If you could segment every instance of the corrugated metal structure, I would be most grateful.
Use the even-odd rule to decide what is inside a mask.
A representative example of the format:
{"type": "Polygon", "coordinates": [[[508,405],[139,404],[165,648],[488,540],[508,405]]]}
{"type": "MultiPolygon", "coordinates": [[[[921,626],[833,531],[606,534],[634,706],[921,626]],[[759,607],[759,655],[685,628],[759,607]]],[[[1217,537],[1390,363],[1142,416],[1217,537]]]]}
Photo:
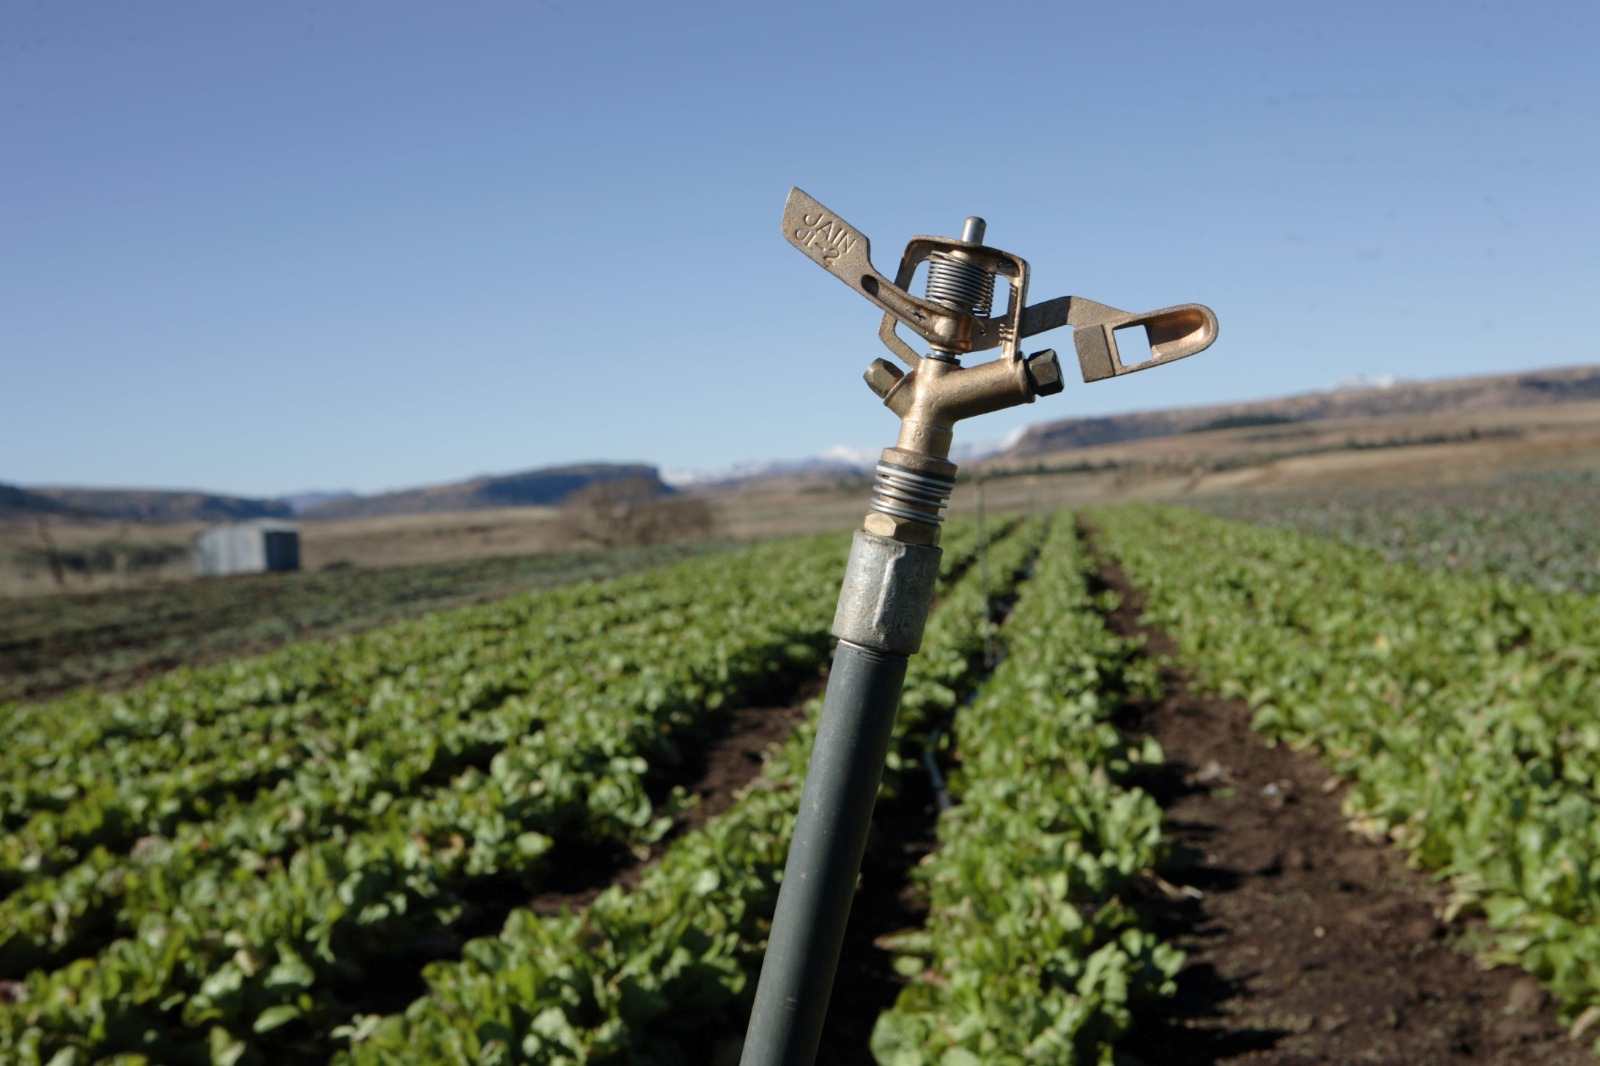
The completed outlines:
{"type": "Polygon", "coordinates": [[[215,526],[199,534],[195,541],[195,561],[197,573],[204,576],[298,570],[300,565],[299,539],[298,528],[290,523],[266,519],[241,523],[215,526]]]}

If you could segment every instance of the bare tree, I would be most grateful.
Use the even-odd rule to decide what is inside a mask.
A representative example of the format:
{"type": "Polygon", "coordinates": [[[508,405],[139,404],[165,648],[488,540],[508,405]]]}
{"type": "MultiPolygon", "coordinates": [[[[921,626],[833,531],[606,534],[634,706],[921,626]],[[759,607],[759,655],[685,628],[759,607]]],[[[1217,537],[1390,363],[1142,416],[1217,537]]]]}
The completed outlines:
{"type": "Polygon", "coordinates": [[[596,481],[569,495],[560,508],[555,528],[569,544],[613,548],[705,539],[713,535],[717,525],[714,509],[706,499],[696,496],[661,496],[658,483],[641,477],[596,481]]]}
{"type": "Polygon", "coordinates": [[[60,553],[50,532],[48,518],[40,514],[36,519],[36,530],[43,547],[51,574],[58,588],[64,588],[66,584],[65,570],[60,553]]]}

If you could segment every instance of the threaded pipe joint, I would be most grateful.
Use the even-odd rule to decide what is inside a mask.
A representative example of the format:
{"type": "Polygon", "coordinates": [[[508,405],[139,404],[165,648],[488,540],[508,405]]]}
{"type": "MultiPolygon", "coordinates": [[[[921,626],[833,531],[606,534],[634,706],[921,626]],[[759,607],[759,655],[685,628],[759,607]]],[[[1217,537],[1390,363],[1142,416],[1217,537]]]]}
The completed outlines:
{"type": "Polygon", "coordinates": [[[937,527],[944,521],[944,510],[955,485],[954,477],[922,472],[881,461],[876,466],[876,475],[870,505],[873,511],[895,518],[918,522],[937,527]]]}

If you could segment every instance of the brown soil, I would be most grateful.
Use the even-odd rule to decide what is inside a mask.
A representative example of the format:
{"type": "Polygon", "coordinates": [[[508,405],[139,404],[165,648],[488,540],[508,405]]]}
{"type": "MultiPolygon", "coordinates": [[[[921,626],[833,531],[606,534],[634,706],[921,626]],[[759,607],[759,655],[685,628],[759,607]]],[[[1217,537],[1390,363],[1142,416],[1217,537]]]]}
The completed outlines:
{"type": "MultiPolygon", "coordinates": [[[[1182,672],[1167,666],[1163,698],[1131,709],[1123,727],[1154,736],[1166,753],[1167,765],[1139,782],[1163,804],[1176,859],[1146,903],[1154,928],[1188,955],[1175,999],[1139,1025],[1124,1046],[1128,1065],[1293,1064],[1594,1064],[1595,1058],[1565,1035],[1549,998],[1531,977],[1512,967],[1485,968],[1451,943],[1460,931],[1437,920],[1443,892],[1389,848],[1366,842],[1347,830],[1340,808],[1342,785],[1312,756],[1269,744],[1251,728],[1249,707],[1193,692],[1182,672]]],[[[1122,595],[1122,604],[1108,619],[1116,632],[1145,636],[1150,653],[1166,658],[1176,650],[1169,636],[1141,621],[1142,598],[1114,563],[1101,561],[1100,582],[1122,595]]]]}
{"type": "Polygon", "coordinates": [[[643,857],[624,851],[586,855],[552,863],[556,878],[549,889],[533,898],[527,905],[542,915],[586,907],[612,883],[630,889],[676,837],[705,823],[733,806],[739,791],[760,775],[766,751],[785,740],[805,717],[805,705],[824,690],[825,676],[807,682],[782,706],[744,707],[726,716],[726,728],[669,779],[654,783],[653,791],[660,802],[673,786],[681,786],[696,801],[678,815],[670,832],[643,857]]]}

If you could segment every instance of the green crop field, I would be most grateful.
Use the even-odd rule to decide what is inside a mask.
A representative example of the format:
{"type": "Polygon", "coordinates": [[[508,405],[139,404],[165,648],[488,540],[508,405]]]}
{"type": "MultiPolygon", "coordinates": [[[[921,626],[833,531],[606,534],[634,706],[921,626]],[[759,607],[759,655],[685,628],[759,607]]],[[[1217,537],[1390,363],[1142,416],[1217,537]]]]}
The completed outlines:
{"type": "Polygon", "coordinates": [[[1174,511],[1128,511],[1106,515],[1107,543],[1151,598],[1152,616],[1178,638],[1185,662],[1215,691],[1248,699],[1256,726],[1267,735],[1314,748],[1353,786],[1345,804],[1364,829],[1391,838],[1449,881],[1453,910],[1484,915],[1496,955],[1516,960],[1552,986],[1572,1014],[1600,1003],[1600,720],[1600,603],[1589,597],[1547,593],[1492,578],[1440,574],[1385,564],[1373,553],[1303,536],[1242,526],[1174,511]]]}
{"type": "Polygon", "coordinates": [[[87,593],[37,595],[0,600],[0,700],[51,695],[82,685],[122,685],[177,666],[256,652],[291,641],[362,629],[439,609],[571,582],[613,576],[696,553],[683,546],[605,552],[509,556],[369,569],[352,568],[244,576],[87,593]]]}
{"type": "Polygon", "coordinates": [[[1600,595],[1600,470],[1530,473],[1470,484],[1398,489],[1338,489],[1322,493],[1217,498],[1204,505],[1212,513],[1328,536],[1380,551],[1386,559],[1431,567],[1502,575],[1515,582],[1553,591],[1574,591],[1600,595]]]}
{"type": "MultiPolygon", "coordinates": [[[[784,541],[551,588],[165,675],[120,692],[91,690],[1,709],[9,728],[0,773],[0,1063],[730,1063],[736,1060],[803,782],[847,538],[834,535],[784,541]],[[694,787],[738,730],[785,715],[761,761],[718,797],[694,787]]],[[[863,880],[822,1060],[922,1066],[1113,1062],[1140,1028],[1171,1013],[1186,984],[1185,955],[1152,899],[1194,896],[1155,778],[1174,759],[1136,723],[1173,685],[1240,706],[1260,738],[1306,752],[1331,773],[1354,831],[1396,849],[1446,887],[1451,935],[1486,962],[1514,965],[1541,982],[1552,1019],[1593,1043],[1600,997],[1600,605],[1592,596],[1540,587],[1541,562],[1454,571],[1414,566],[1356,542],[1144,505],[949,527],[935,609],[907,677],[863,880]],[[1137,589],[1143,621],[1172,638],[1170,663],[1116,620],[1131,605],[1105,587],[1112,567],[1137,589]]],[[[1540,559],[1593,551],[1577,523],[1544,530],[1540,559]]],[[[1494,527],[1474,559],[1516,558],[1494,527]]]]}

